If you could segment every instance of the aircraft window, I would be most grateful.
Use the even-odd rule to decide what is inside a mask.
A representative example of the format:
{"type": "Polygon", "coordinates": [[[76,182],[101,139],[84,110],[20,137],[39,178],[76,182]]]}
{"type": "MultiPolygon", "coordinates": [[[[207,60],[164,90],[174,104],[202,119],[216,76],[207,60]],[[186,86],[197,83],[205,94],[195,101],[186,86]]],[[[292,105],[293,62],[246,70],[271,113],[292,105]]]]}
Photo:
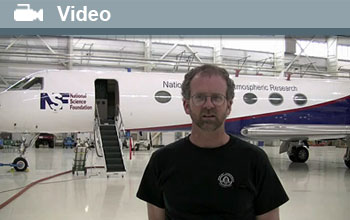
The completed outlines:
{"type": "Polygon", "coordinates": [[[307,97],[303,94],[299,93],[295,95],[293,99],[294,101],[297,105],[305,105],[307,102],[307,97]]]}
{"type": "Polygon", "coordinates": [[[16,83],[7,90],[20,90],[24,84],[28,82],[31,78],[25,78],[21,80],[16,83]]]}
{"type": "Polygon", "coordinates": [[[157,102],[162,103],[166,103],[170,101],[171,99],[171,94],[169,92],[165,91],[159,91],[155,93],[155,98],[157,102]]]}
{"type": "Polygon", "coordinates": [[[281,94],[277,93],[272,93],[271,95],[270,93],[269,99],[270,103],[274,105],[279,105],[283,102],[283,98],[281,94]]]}
{"type": "Polygon", "coordinates": [[[43,88],[43,78],[39,77],[35,78],[27,78],[23,79],[15,84],[7,90],[28,90],[26,89],[35,90],[39,90],[43,88]]]}
{"type": "Polygon", "coordinates": [[[256,95],[252,93],[246,93],[243,97],[244,102],[248,104],[253,104],[257,102],[257,100],[258,100],[256,95]]]}
{"type": "Polygon", "coordinates": [[[39,77],[35,78],[33,78],[26,83],[23,87],[23,89],[35,90],[39,90],[43,89],[43,78],[39,77]]]}

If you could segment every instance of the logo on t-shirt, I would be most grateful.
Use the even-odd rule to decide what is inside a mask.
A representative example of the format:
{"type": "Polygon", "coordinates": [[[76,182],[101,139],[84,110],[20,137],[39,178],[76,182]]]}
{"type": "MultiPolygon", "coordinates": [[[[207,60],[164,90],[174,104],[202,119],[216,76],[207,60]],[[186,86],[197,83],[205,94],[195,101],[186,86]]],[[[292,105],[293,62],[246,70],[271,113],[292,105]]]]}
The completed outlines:
{"type": "Polygon", "coordinates": [[[231,187],[234,181],[234,177],[229,173],[223,173],[218,177],[219,185],[224,188],[231,187]]]}

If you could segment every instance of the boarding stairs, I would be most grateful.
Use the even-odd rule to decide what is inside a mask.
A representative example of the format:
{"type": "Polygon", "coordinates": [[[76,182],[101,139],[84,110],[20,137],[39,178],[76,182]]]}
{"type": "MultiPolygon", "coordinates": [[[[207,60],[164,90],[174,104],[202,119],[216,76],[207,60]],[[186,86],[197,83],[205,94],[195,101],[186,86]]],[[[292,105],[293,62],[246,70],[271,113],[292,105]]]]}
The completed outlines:
{"type": "Polygon", "coordinates": [[[123,134],[123,127],[121,118],[121,114],[113,120],[100,120],[97,112],[95,123],[95,141],[97,156],[104,157],[105,161],[105,167],[107,175],[121,173],[123,177],[126,170],[123,159],[122,144],[121,137],[123,134]]]}

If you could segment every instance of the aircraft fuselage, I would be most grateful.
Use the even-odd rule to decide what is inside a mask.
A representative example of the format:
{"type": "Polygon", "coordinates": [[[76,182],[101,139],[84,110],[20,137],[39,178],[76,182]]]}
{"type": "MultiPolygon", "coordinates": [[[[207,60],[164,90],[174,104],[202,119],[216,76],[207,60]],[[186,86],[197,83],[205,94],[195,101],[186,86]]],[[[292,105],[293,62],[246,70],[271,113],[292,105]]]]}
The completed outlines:
{"type": "MultiPolygon", "coordinates": [[[[97,101],[113,103],[113,106],[106,106],[108,112],[120,110],[126,130],[175,130],[190,129],[190,118],[185,113],[182,106],[181,85],[184,75],[175,73],[150,73],[83,71],[68,70],[60,71],[48,70],[35,73],[22,80],[23,83],[16,84],[0,94],[0,131],[13,132],[46,132],[50,133],[69,132],[92,132],[93,128],[97,101]],[[108,94],[113,92],[113,98],[103,96],[104,91],[108,94]],[[39,82],[39,86],[27,85],[35,81],[39,82]]],[[[241,134],[242,128],[256,124],[329,125],[346,126],[350,125],[350,80],[293,78],[289,80],[282,78],[255,76],[232,77],[236,85],[232,111],[226,122],[227,131],[234,134],[241,134]]],[[[112,116],[108,113],[105,117],[112,116]]]]}

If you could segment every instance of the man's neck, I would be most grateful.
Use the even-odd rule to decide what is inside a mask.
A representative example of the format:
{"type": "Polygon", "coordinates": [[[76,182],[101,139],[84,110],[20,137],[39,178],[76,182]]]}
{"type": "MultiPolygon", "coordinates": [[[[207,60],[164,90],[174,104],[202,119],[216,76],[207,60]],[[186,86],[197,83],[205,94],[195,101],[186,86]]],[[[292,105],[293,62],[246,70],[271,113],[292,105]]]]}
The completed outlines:
{"type": "Polygon", "coordinates": [[[205,148],[215,148],[227,144],[230,138],[228,134],[224,131],[212,131],[208,132],[204,131],[197,131],[194,129],[192,129],[192,132],[189,138],[192,143],[200,147],[205,148]]]}

